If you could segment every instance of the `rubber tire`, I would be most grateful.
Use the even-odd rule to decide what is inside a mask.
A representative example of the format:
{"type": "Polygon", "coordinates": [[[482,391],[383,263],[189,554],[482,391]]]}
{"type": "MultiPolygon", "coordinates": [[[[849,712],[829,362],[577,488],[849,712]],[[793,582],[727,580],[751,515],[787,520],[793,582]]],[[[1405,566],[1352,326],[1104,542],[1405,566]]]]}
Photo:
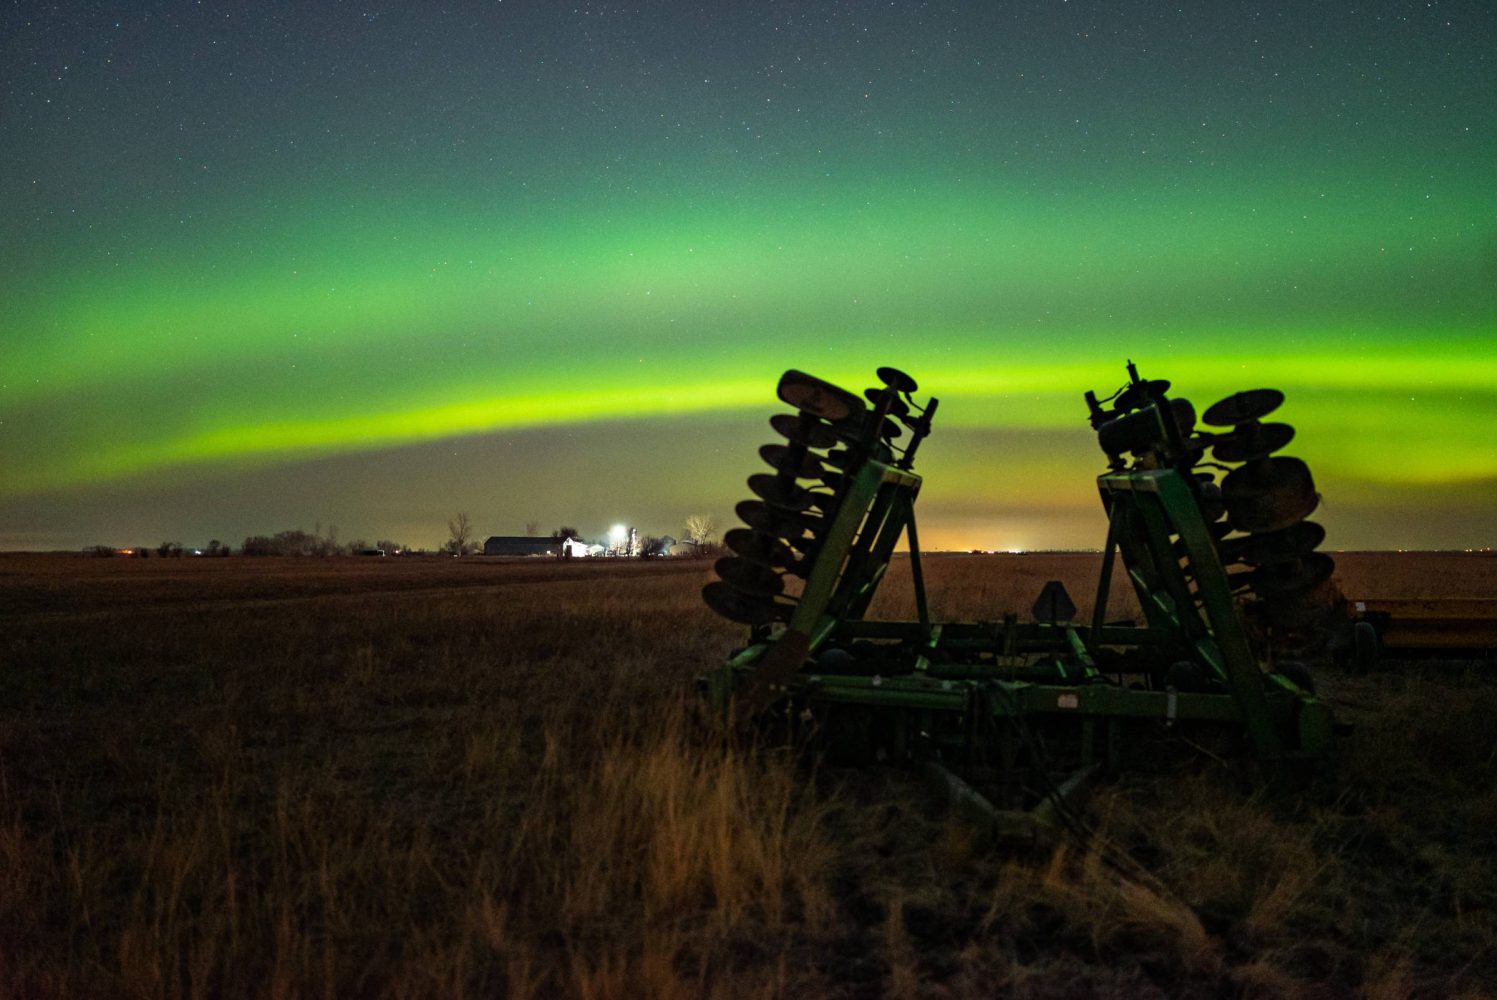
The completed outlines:
{"type": "Polygon", "coordinates": [[[1201,692],[1207,689],[1208,674],[1202,666],[1192,661],[1182,660],[1171,665],[1166,672],[1164,679],[1164,685],[1166,689],[1172,688],[1177,691],[1185,693],[1201,692]]]}
{"type": "Polygon", "coordinates": [[[1370,673],[1377,668],[1381,652],[1381,643],[1375,628],[1370,622],[1360,621],[1353,625],[1353,647],[1351,661],[1352,673],[1359,675],[1370,673]]]}

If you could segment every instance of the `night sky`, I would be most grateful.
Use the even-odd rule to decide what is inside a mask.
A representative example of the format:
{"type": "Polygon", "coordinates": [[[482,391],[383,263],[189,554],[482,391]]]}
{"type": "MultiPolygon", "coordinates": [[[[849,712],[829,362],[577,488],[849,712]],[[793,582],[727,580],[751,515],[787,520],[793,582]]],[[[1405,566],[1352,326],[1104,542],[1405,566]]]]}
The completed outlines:
{"type": "Polygon", "coordinates": [[[1082,391],[1117,389],[1129,357],[1202,407],[1235,390],[1275,385],[1322,492],[1328,548],[1488,546],[1497,534],[1497,20],[1490,2],[1157,4],[1153,2],[572,4],[567,3],[7,3],[0,15],[0,549],[204,542],[299,527],[435,547],[460,509],[483,535],[568,524],[596,537],[617,521],[679,536],[685,515],[705,511],[726,527],[769,430],[777,374],[794,366],[861,389],[881,363],[907,370],[943,402],[922,462],[921,542],[951,548],[1100,547],[1106,533],[1092,480],[1104,464],[1085,419],[1082,391]]]}

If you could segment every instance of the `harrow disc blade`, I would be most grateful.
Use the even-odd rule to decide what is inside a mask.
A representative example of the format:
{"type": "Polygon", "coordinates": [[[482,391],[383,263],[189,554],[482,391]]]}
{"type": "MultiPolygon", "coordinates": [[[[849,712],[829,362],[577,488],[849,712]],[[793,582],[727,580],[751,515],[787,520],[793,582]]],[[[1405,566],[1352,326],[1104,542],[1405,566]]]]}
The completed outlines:
{"type": "Polygon", "coordinates": [[[1189,399],[1182,397],[1176,397],[1169,400],[1171,411],[1182,438],[1187,438],[1194,432],[1197,422],[1197,414],[1194,406],[1189,399]]]}
{"type": "Polygon", "coordinates": [[[910,376],[899,369],[883,365],[876,370],[877,377],[887,386],[907,395],[915,392],[919,389],[916,381],[910,376]]]}
{"type": "Polygon", "coordinates": [[[1223,492],[1232,526],[1238,530],[1257,533],[1276,531],[1302,521],[1315,509],[1319,501],[1308,466],[1298,458],[1276,456],[1240,467],[1229,474],[1222,483],[1223,492]]]}
{"type": "Polygon", "coordinates": [[[887,441],[893,441],[903,435],[903,429],[900,424],[890,419],[885,419],[880,429],[881,436],[887,441]]]}
{"type": "Polygon", "coordinates": [[[778,620],[787,620],[794,609],[795,604],[747,595],[734,589],[721,581],[715,581],[703,586],[702,595],[705,602],[714,612],[732,621],[752,626],[762,626],[778,620]]]}
{"type": "MultiPolygon", "coordinates": [[[[1220,485],[1205,481],[1201,486],[1199,505],[1204,519],[1214,528],[1226,512],[1226,506],[1220,485]]],[[[1223,525],[1223,533],[1228,529],[1223,525]]]]}
{"type": "Polygon", "coordinates": [[[777,537],[745,528],[734,528],[724,534],[724,544],[733,552],[754,562],[782,568],[788,567],[796,561],[790,546],[777,537]]]}
{"type": "Polygon", "coordinates": [[[1171,386],[1171,381],[1162,379],[1154,379],[1131,384],[1118,395],[1114,403],[1114,409],[1120,412],[1136,409],[1145,405],[1168,391],[1171,386]]]}
{"type": "MultiPolygon", "coordinates": [[[[775,572],[783,580],[789,577],[804,579],[808,576],[810,565],[809,559],[794,559],[788,564],[771,563],[757,557],[745,555],[741,557],[753,565],[775,572]]],[[[783,594],[779,596],[790,596],[783,594]]]]}
{"type": "Polygon", "coordinates": [[[1288,562],[1310,555],[1325,538],[1325,529],[1318,522],[1302,521],[1286,528],[1276,531],[1257,534],[1227,542],[1222,547],[1223,557],[1233,559],[1250,565],[1263,566],[1281,562],[1288,562]]]}
{"type": "Polygon", "coordinates": [[[823,380],[796,370],[789,370],[782,375],[777,388],[777,394],[781,400],[801,411],[832,422],[841,421],[864,411],[863,401],[850,392],[823,380]]]}
{"type": "Polygon", "coordinates": [[[744,500],[734,508],[740,519],[755,530],[782,538],[792,542],[806,533],[817,534],[825,524],[820,517],[775,508],[759,500],[744,500]]]}
{"type": "Polygon", "coordinates": [[[1233,426],[1262,418],[1279,407],[1284,401],[1283,392],[1273,389],[1257,389],[1239,392],[1219,401],[1208,408],[1202,416],[1202,422],[1211,426],[1233,426]]]}
{"type": "Polygon", "coordinates": [[[1229,502],[1249,498],[1276,491],[1285,491],[1313,484],[1307,465],[1302,460],[1292,457],[1276,456],[1263,461],[1247,464],[1232,471],[1224,478],[1221,485],[1224,496],[1229,502]]]}
{"type": "Polygon", "coordinates": [[[751,562],[741,557],[731,556],[718,559],[713,567],[721,579],[735,589],[747,594],[771,598],[781,593],[785,587],[782,577],[768,566],[751,562]]]}
{"type": "Polygon", "coordinates": [[[753,493],[772,506],[786,511],[801,512],[812,506],[813,498],[808,490],[786,482],[776,475],[765,473],[760,473],[748,477],[747,484],[753,493]]]}
{"type": "Polygon", "coordinates": [[[818,456],[805,450],[777,444],[765,444],[759,450],[760,456],[767,464],[781,472],[785,472],[802,479],[818,478],[825,472],[825,467],[818,456]]]}
{"type": "Polygon", "coordinates": [[[907,415],[896,415],[897,419],[913,432],[925,437],[930,434],[931,425],[929,420],[923,413],[917,416],[913,414],[907,415]]]}
{"type": "MultiPolygon", "coordinates": [[[[910,413],[910,406],[897,395],[890,394],[889,415],[897,417],[908,417],[910,413]]],[[[886,391],[870,387],[864,390],[864,397],[876,407],[880,404],[886,391]]]]}
{"type": "Polygon", "coordinates": [[[1243,462],[1265,457],[1283,448],[1293,439],[1295,432],[1293,426],[1285,423],[1249,423],[1217,441],[1213,448],[1213,455],[1219,462],[1243,462]]]}
{"type": "Polygon", "coordinates": [[[1251,574],[1253,590],[1261,596],[1271,599],[1280,599],[1307,593],[1330,579],[1334,571],[1334,559],[1325,553],[1312,553],[1302,558],[1269,564],[1261,567],[1251,574]]]}
{"type": "Polygon", "coordinates": [[[782,413],[771,416],[770,425],[776,432],[790,441],[813,448],[829,448],[839,439],[831,426],[808,415],[798,415],[782,413]]]}

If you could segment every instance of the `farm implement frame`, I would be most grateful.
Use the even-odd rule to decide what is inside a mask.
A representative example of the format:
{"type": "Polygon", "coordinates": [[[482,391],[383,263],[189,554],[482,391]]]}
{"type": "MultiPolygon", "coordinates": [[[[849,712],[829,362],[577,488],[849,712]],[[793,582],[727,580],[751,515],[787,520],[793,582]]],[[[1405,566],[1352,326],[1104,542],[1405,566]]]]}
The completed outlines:
{"type": "Polygon", "coordinates": [[[1122,766],[1149,734],[1223,730],[1274,780],[1285,780],[1324,764],[1332,753],[1335,725],[1328,707],[1316,698],[1304,660],[1335,647],[1344,603],[1330,579],[1333,562],[1315,549],[1325,532],[1306,518],[1319,499],[1301,461],[1276,454],[1294,434],[1289,425],[1261,422],[1284,398],[1272,389],[1235,394],[1205,411],[1203,423],[1231,430],[1198,430],[1190,402],[1168,396],[1169,382],[1143,380],[1130,362],[1128,384],[1104,401],[1087,392],[1088,415],[1110,467],[1096,481],[1109,526],[1093,613],[1083,624],[1060,586],[1048,585],[1029,622],[1012,613],[984,622],[934,622],[926,599],[914,507],[923,481],[912,468],[938,408],[937,399],[918,405],[914,379],[893,368],[878,369],[880,383],[861,396],[796,370],[781,377],[777,396],[794,409],[770,420],[783,441],[759,450],[772,471],[749,477],[755,497],[737,506],[746,526],[731,530],[704,599],[715,611],[750,628],[747,644],[701,681],[711,701],[729,716],[816,740],[835,761],[916,763],[966,811],[1005,843],[1032,843],[1050,834],[1093,780],[1122,766]],[[868,620],[866,613],[902,539],[907,543],[917,621],[868,620]],[[1109,585],[1119,559],[1143,609],[1144,622],[1108,622],[1109,585]]]}

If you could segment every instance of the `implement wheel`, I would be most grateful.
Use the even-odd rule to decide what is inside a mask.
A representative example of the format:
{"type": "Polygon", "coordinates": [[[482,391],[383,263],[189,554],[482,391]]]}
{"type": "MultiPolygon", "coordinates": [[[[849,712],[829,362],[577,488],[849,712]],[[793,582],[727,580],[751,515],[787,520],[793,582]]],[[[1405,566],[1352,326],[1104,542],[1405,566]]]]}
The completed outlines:
{"type": "Polygon", "coordinates": [[[1352,671],[1360,676],[1376,669],[1380,658],[1381,644],[1375,628],[1370,622],[1360,621],[1353,626],[1353,645],[1351,663],[1352,671]]]}

